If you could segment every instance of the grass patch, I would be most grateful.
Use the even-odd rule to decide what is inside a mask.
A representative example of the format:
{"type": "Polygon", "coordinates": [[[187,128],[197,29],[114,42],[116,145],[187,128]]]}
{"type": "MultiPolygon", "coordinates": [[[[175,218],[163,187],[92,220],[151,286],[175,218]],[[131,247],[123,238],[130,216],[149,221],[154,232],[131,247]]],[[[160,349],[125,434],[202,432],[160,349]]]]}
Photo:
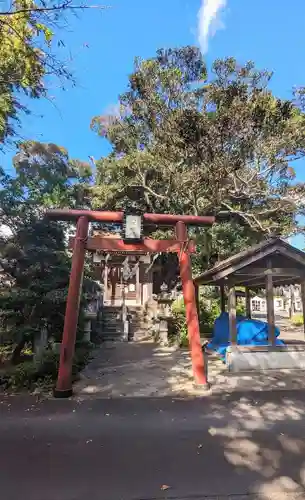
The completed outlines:
{"type": "MultiPolygon", "coordinates": [[[[57,378],[59,363],[59,354],[52,349],[48,349],[39,360],[25,360],[15,366],[10,365],[1,370],[0,375],[0,383],[5,390],[19,391],[24,390],[33,391],[38,388],[41,392],[46,392],[52,389],[57,378]]],[[[72,372],[73,381],[77,380],[79,372],[87,365],[91,358],[91,355],[94,345],[88,342],[83,342],[76,345],[75,353],[73,361],[72,372]]]]}
{"type": "Polygon", "coordinates": [[[301,314],[295,314],[291,319],[292,324],[295,326],[302,326],[304,322],[303,317],[303,315],[301,314]]]}

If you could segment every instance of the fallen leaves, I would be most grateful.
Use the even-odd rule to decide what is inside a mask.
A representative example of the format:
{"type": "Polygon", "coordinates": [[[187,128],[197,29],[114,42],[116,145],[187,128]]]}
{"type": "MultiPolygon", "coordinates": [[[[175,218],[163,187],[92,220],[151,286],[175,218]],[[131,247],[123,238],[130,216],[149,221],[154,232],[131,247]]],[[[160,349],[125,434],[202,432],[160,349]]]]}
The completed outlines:
{"type": "Polygon", "coordinates": [[[163,484],[160,489],[163,491],[165,491],[171,488],[169,487],[171,486],[164,484],[163,484]]]}

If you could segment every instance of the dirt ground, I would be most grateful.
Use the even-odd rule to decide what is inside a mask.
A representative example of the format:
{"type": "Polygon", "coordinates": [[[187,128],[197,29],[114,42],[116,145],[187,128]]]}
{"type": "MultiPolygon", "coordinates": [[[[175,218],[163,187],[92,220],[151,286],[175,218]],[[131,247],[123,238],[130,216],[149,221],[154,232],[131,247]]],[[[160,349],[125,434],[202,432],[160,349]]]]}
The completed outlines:
{"type": "MultiPolygon", "coordinates": [[[[251,373],[229,373],[221,360],[214,355],[208,355],[208,379],[212,389],[206,393],[194,385],[191,363],[188,349],[180,349],[173,347],[162,347],[151,341],[138,342],[109,344],[105,343],[96,351],[94,360],[87,367],[82,374],[81,380],[75,385],[74,390],[78,397],[83,398],[92,396],[105,398],[128,397],[163,397],[167,396],[192,397],[207,394],[231,393],[235,391],[272,391],[276,389],[284,389],[288,390],[305,389],[305,376],[302,370],[286,370],[251,373]]],[[[304,342],[303,328],[293,328],[284,320],[280,326],[282,332],[281,337],[284,341],[298,343],[304,342]]]]}

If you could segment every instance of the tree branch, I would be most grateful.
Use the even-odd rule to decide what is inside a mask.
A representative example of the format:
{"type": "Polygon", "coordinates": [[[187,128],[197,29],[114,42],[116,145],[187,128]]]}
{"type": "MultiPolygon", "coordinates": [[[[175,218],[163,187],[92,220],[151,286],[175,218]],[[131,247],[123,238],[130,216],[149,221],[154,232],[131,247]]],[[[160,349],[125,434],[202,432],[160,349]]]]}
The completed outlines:
{"type": "Polygon", "coordinates": [[[239,216],[247,223],[249,227],[253,228],[253,224],[251,224],[251,219],[254,221],[263,233],[270,233],[270,232],[269,228],[264,228],[260,222],[254,214],[248,214],[244,212],[235,209],[226,203],[222,201],[222,205],[226,207],[232,214],[235,214],[239,216]]]}
{"type": "Polygon", "coordinates": [[[110,8],[110,6],[103,6],[95,5],[91,6],[85,5],[71,5],[70,0],[61,4],[50,7],[36,7],[19,9],[14,11],[10,11],[0,12],[0,16],[13,16],[21,14],[32,13],[39,13],[56,11],[65,10],[80,10],[97,9],[104,10],[110,8]]]}

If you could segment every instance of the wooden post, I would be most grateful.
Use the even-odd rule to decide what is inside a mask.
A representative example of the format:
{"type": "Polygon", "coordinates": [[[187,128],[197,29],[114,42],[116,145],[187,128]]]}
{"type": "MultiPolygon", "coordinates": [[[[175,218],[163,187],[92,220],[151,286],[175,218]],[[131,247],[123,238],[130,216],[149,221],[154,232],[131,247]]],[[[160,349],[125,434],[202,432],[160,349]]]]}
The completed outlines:
{"type": "Polygon", "coordinates": [[[290,307],[289,314],[290,320],[294,314],[295,295],[294,290],[294,285],[290,285],[290,307]]]}
{"type": "Polygon", "coordinates": [[[63,336],[61,346],[59,369],[57,383],[54,392],[54,396],[58,398],[66,398],[72,396],[72,365],[75,347],[76,333],[78,320],[80,300],[86,247],[86,241],[88,233],[88,228],[89,222],[87,217],[82,216],[78,220],[72,261],[72,265],[69,285],[66,308],[63,336]]]}
{"type": "Polygon", "coordinates": [[[301,284],[301,297],[302,305],[303,319],[304,335],[305,333],[305,282],[304,280],[301,284]]]}
{"type": "Polygon", "coordinates": [[[246,287],[245,290],[245,294],[246,310],[246,314],[247,318],[251,319],[251,298],[250,291],[248,287],[246,287]]]}
{"type": "Polygon", "coordinates": [[[276,344],[275,329],[274,303],[273,277],[272,276],[272,265],[269,261],[268,268],[269,271],[266,276],[266,288],[267,310],[268,334],[268,343],[273,346],[276,344]]]}
{"type": "Polygon", "coordinates": [[[226,309],[226,305],[225,290],[224,285],[221,285],[220,288],[220,301],[221,313],[224,313],[226,309]]]}
{"type": "Polygon", "coordinates": [[[201,344],[199,325],[198,316],[196,306],[195,289],[192,277],[191,262],[190,255],[186,248],[188,238],[186,225],[180,220],[176,225],[176,236],[181,244],[181,249],[179,255],[180,273],[183,291],[186,314],[186,318],[188,331],[188,335],[192,365],[195,382],[203,387],[208,388],[209,386],[207,380],[203,352],[201,344]]]}
{"type": "Polygon", "coordinates": [[[237,341],[237,336],[236,315],[236,299],[235,288],[230,286],[229,291],[228,301],[229,323],[229,332],[230,344],[232,345],[236,345],[237,341]]]}

